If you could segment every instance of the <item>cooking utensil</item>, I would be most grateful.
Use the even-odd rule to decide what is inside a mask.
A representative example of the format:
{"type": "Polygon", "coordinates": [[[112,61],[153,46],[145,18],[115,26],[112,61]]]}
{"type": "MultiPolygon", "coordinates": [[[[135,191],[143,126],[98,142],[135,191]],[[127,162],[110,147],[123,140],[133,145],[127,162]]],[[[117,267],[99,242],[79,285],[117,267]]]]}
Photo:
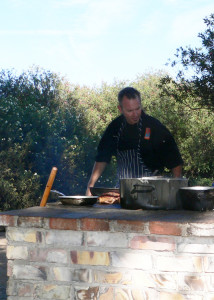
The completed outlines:
{"type": "Polygon", "coordinates": [[[51,188],[53,184],[57,171],[57,169],[58,168],[54,167],[52,169],[47,183],[46,186],[42,199],[40,203],[40,207],[42,207],[46,206],[47,200],[50,193],[51,188]]]}
{"type": "Polygon", "coordinates": [[[96,203],[98,198],[98,196],[83,196],[79,195],[71,196],[67,196],[64,194],[56,190],[51,190],[51,194],[52,193],[57,195],[59,200],[60,200],[62,204],[67,205],[83,206],[84,205],[92,205],[96,203]]]}
{"type": "Polygon", "coordinates": [[[119,188],[113,188],[97,187],[90,187],[90,191],[93,196],[101,196],[102,194],[111,192],[120,193],[120,192],[119,188]]]}
{"type": "Polygon", "coordinates": [[[200,186],[194,186],[192,187],[183,187],[179,189],[179,192],[183,209],[198,211],[214,210],[214,187],[200,186]]]}
{"type": "Polygon", "coordinates": [[[66,195],[56,190],[51,190],[50,192],[57,195],[58,196],[64,196],[66,195]]]}
{"type": "Polygon", "coordinates": [[[120,203],[122,208],[131,209],[140,209],[138,208],[147,209],[176,209],[181,208],[181,201],[179,197],[178,191],[180,187],[188,186],[188,180],[184,178],[171,178],[159,176],[153,176],[149,177],[135,178],[120,179],[120,192],[121,198],[120,203]]]}
{"type": "Polygon", "coordinates": [[[98,198],[98,196],[59,196],[59,198],[62,204],[65,205],[72,205],[79,206],[92,205],[96,203],[98,198]]]}

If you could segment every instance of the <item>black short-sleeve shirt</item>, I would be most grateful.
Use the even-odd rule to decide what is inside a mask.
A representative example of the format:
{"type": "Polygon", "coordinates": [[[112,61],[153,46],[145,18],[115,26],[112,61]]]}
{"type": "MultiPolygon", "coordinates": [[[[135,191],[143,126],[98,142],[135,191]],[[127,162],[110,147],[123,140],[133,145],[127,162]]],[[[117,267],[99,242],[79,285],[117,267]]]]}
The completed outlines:
{"type": "MultiPolygon", "coordinates": [[[[171,169],[179,165],[184,164],[175,141],[168,129],[158,120],[142,112],[142,123],[140,145],[140,154],[145,165],[152,170],[163,170],[164,167],[171,169]]],[[[126,122],[124,116],[121,115],[110,123],[103,135],[98,146],[97,157],[94,159],[98,162],[110,162],[113,155],[117,156],[117,148],[119,151],[133,149],[137,149],[139,141],[139,127],[137,124],[131,125],[126,122]],[[120,131],[121,131],[119,141],[118,136],[120,131]]]]}

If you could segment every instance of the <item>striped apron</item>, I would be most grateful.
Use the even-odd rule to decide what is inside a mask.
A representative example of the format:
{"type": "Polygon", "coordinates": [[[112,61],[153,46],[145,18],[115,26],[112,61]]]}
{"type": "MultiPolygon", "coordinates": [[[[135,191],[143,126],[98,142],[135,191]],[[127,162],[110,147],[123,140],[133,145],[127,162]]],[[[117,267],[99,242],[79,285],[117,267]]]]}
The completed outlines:
{"type": "MultiPolygon", "coordinates": [[[[122,125],[119,131],[117,138],[117,170],[118,180],[123,178],[139,178],[143,177],[152,176],[152,172],[144,163],[140,153],[141,136],[142,126],[142,119],[140,119],[139,124],[139,130],[138,145],[136,149],[134,149],[119,151],[118,148],[120,137],[123,130],[124,130],[125,124],[122,125]]],[[[118,181],[117,186],[119,186],[119,181],[118,181]]]]}

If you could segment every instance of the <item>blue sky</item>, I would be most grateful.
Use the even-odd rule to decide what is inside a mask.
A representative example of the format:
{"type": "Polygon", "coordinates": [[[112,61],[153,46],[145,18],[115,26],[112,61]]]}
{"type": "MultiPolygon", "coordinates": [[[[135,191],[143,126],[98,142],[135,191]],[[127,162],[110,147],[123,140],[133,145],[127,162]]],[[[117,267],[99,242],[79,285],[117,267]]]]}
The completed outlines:
{"type": "Polygon", "coordinates": [[[82,0],[1,0],[0,19],[0,65],[1,69],[13,68],[19,72],[25,70],[34,65],[53,71],[67,77],[71,83],[83,85],[98,86],[103,82],[111,83],[115,80],[134,80],[138,75],[165,69],[173,75],[174,70],[164,66],[168,59],[173,57],[178,47],[190,45],[194,47],[200,45],[200,39],[196,37],[199,32],[203,32],[205,28],[203,18],[214,12],[214,0],[208,0],[82,0]]]}

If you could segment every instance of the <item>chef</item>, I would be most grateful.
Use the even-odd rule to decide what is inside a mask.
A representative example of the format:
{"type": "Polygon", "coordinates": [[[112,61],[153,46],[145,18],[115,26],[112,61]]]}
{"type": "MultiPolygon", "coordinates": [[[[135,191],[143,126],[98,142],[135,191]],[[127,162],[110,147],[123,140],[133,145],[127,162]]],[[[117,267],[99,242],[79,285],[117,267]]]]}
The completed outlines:
{"type": "Polygon", "coordinates": [[[141,101],[141,96],[139,91],[131,87],[126,87],[119,92],[118,97],[118,108],[121,114],[108,125],[101,139],[99,144],[94,166],[92,172],[87,188],[86,195],[91,195],[89,187],[93,187],[103,172],[106,166],[110,162],[113,155],[116,156],[117,162],[117,169],[118,179],[125,178],[138,178],[152,175],[157,172],[161,173],[165,167],[171,170],[174,177],[181,177],[182,173],[182,167],[183,161],[177,146],[173,137],[167,128],[158,120],[148,115],[142,110],[141,101]]]}

